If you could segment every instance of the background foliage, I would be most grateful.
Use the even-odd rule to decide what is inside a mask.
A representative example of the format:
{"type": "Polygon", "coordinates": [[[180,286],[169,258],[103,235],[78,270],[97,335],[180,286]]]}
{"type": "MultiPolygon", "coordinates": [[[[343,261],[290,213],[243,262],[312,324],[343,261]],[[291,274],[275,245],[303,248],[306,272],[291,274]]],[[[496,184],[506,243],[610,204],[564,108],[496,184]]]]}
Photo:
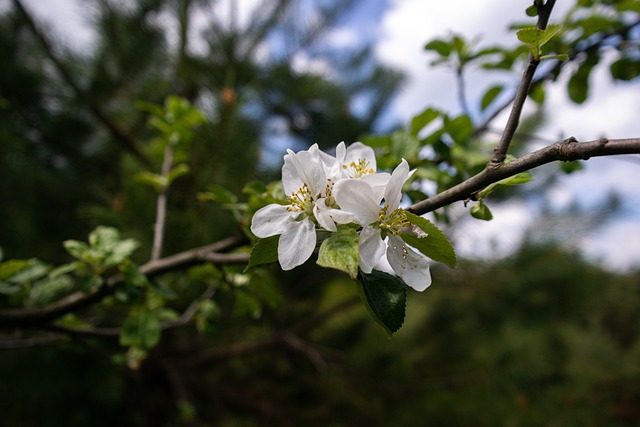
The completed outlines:
{"type": "MultiPolygon", "coordinates": [[[[0,309],[40,309],[75,291],[90,293],[111,286],[98,305],[33,325],[0,324],[0,419],[3,425],[224,425],[590,425],[632,426],[640,423],[639,333],[634,314],[640,310],[640,277],[636,271],[625,275],[606,272],[552,241],[524,245],[510,257],[485,264],[464,261],[454,270],[434,265],[434,284],[423,296],[410,292],[405,325],[392,339],[366,314],[354,283],[344,275],[309,264],[285,274],[274,266],[259,266],[245,273],[243,263],[202,260],[148,277],[140,273],[151,252],[158,193],[168,191],[165,256],[232,236],[231,255],[245,260],[247,239],[242,232],[251,213],[281,194],[277,184],[261,184],[277,179],[283,148],[304,148],[316,142],[325,148],[360,139],[378,149],[380,167],[388,168],[406,157],[420,179],[432,180],[437,193],[466,179],[483,168],[496,141],[483,132],[513,98],[509,87],[493,86],[477,102],[484,114],[477,115],[460,90],[461,115],[427,108],[406,127],[380,129],[378,120],[402,80],[400,73],[374,63],[368,46],[337,52],[326,49],[321,38],[357,5],[352,1],[308,2],[266,1],[246,26],[240,26],[232,6],[228,16],[212,15],[199,49],[191,29],[193,17],[209,7],[209,1],[140,0],[125,8],[113,0],[90,6],[98,37],[91,51],[76,53],[56,41],[18,0],[0,18],[0,151],[1,231],[0,309]],[[296,69],[290,59],[300,51],[333,67],[333,77],[296,69]],[[265,57],[259,53],[265,39],[285,45],[265,57]],[[173,174],[162,166],[170,146],[175,166],[186,165],[173,174]]],[[[589,78],[605,50],[616,54],[609,71],[614,79],[631,80],[638,78],[639,1],[578,1],[567,17],[557,17],[565,29],[542,46],[542,55],[567,54],[569,61],[548,60],[535,77],[530,99],[541,105],[563,70],[573,73],[565,89],[576,104],[589,98],[589,78]]],[[[468,67],[479,67],[489,73],[518,68],[530,48],[479,47],[455,34],[425,44],[435,66],[452,67],[461,82],[468,67]]],[[[517,188],[497,186],[474,216],[487,220],[491,200],[515,195],[517,188]]],[[[408,193],[413,202],[434,194],[415,184],[408,193]]],[[[443,208],[435,217],[453,229],[456,218],[443,208]]],[[[529,139],[520,134],[515,150],[525,150],[529,139]]]]}

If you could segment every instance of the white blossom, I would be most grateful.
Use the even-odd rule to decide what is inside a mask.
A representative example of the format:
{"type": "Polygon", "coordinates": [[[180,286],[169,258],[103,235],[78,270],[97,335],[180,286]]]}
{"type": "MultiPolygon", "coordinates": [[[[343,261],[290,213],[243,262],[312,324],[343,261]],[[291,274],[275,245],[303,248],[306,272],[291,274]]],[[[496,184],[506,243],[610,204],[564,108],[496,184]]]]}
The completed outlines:
{"type": "Polygon", "coordinates": [[[419,291],[425,290],[431,283],[429,264],[425,256],[416,251],[404,242],[400,236],[403,233],[413,233],[411,225],[407,220],[403,210],[399,207],[402,196],[402,187],[413,172],[409,170],[409,164],[403,159],[400,165],[394,170],[383,189],[382,194],[365,181],[360,179],[344,179],[336,182],[333,191],[333,195],[341,209],[353,214],[355,222],[363,227],[359,235],[359,267],[365,274],[369,274],[385,252],[385,245],[387,258],[392,268],[406,284],[419,291]]]}

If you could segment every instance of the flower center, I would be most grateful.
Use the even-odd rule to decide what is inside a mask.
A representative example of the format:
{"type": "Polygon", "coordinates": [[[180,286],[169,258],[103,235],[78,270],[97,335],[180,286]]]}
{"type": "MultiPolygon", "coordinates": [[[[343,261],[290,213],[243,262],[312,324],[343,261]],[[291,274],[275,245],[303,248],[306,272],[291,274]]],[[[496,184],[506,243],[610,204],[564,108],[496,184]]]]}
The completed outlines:
{"type": "Polygon", "coordinates": [[[287,206],[287,211],[292,212],[298,212],[313,216],[313,198],[311,194],[310,190],[306,182],[300,189],[295,192],[293,191],[289,197],[290,205],[287,206]]]}
{"type": "Polygon", "coordinates": [[[393,235],[398,235],[402,233],[402,228],[408,226],[410,224],[403,209],[401,208],[397,208],[389,213],[388,210],[390,205],[386,205],[380,210],[379,217],[379,221],[377,225],[382,231],[390,233],[393,235]]]}
{"type": "Polygon", "coordinates": [[[365,175],[371,174],[375,174],[376,172],[375,170],[369,167],[370,162],[364,159],[358,159],[357,163],[352,161],[349,165],[343,164],[343,168],[354,178],[359,178],[365,175]]]}
{"type": "Polygon", "coordinates": [[[335,184],[331,178],[327,178],[327,182],[325,192],[325,202],[326,206],[331,207],[338,207],[337,203],[334,197],[333,198],[332,190],[335,184]]]}

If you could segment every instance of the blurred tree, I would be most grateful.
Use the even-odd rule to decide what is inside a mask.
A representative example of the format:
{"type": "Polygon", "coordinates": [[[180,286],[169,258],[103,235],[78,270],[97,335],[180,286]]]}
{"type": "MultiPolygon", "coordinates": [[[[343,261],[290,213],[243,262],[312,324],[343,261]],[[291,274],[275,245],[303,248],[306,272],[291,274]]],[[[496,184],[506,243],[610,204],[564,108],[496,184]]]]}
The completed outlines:
{"type": "Polygon", "coordinates": [[[130,177],[144,168],[159,169],[163,151],[154,150],[146,124],[147,113],[136,108],[136,101],[160,103],[170,94],[181,95],[201,108],[209,120],[199,129],[189,153],[192,174],[177,183],[170,205],[183,215],[171,215],[168,220],[168,252],[198,245],[226,235],[232,218],[215,206],[193,203],[196,193],[212,182],[237,192],[252,178],[271,177],[278,164],[266,163],[260,152],[269,150],[273,138],[288,141],[289,146],[334,145],[337,137],[349,141],[372,129],[389,98],[399,86],[400,74],[373,63],[367,46],[332,50],[324,37],[357,2],[352,1],[310,2],[266,1],[252,12],[245,23],[239,23],[237,2],[141,0],[126,7],[111,1],[85,6],[95,24],[95,44],[89,52],[71,52],[44,30],[21,1],[17,0],[3,16],[2,46],[7,65],[0,72],[2,107],[3,156],[2,179],[6,194],[14,194],[0,220],[15,227],[3,239],[3,249],[14,256],[29,256],[37,246],[43,258],[55,260],[59,242],[71,236],[80,238],[98,223],[114,224],[149,246],[148,226],[153,223],[153,194],[131,182],[130,177]],[[293,65],[299,57],[323,64],[332,75],[320,75],[312,69],[293,65]],[[353,108],[354,99],[367,95],[364,111],[353,108]],[[193,23],[198,16],[208,17],[205,25],[193,23]]]}

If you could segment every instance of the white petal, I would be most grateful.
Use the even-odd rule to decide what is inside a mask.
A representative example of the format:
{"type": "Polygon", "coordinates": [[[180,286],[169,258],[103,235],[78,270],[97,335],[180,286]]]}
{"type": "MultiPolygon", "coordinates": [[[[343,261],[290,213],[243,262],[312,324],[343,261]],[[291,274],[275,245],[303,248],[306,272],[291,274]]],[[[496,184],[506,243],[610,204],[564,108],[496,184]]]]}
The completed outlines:
{"type": "Polygon", "coordinates": [[[320,158],[319,150],[316,143],[308,150],[304,150],[294,153],[288,150],[288,154],[284,156],[284,163],[282,171],[283,181],[283,186],[287,195],[298,190],[302,186],[300,182],[307,184],[311,192],[313,197],[322,192],[326,185],[326,179],[325,168],[320,158]]]}
{"type": "Polygon", "coordinates": [[[281,235],[278,244],[278,257],[282,270],[290,270],[302,264],[309,259],[315,248],[316,238],[315,226],[312,221],[306,219],[301,221],[292,221],[281,235]]]}
{"type": "Polygon", "coordinates": [[[368,168],[375,170],[377,169],[377,165],[374,150],[370,147],[360,142],[355,142],[347,148],[346,156],[344,161],[347,165],[351,162],[357,163],[361,160],[368,162],[368,168]]]}
{"type": "Polygon", "coordinates": [[[371,227],[366,227],[360,232],[359,239],[359,268],[366,274],[370,274],[373,268],[379,261],[383,255],[385,250],[385,245],[383,239],[381,238],[380,231],[371,227]]]}
{"type": "Polygon", "coordinates": [[[409,166],[406,160],[404,158],[401,163],[395,168],[387,185],[384,195],[385,202],[389,207],[389,213],[399,207],[402,196],[402,187],[410,175],[409,174],[409,166]]]}
{"type": "Polygon", "coordinates": [[[392,268],[407,285],[420,292],[424,291],[431,283],[431,279],[428,260],[421,254],[415,251],[410,247],[398,236],[390,236],[388,241],[387,258],[392,268]]]}
{"type": "Polygon", "coordinates": [[[253,216],[251,226],[251,231],[258,237],[263,238],[275,235],[280,234],[286,229],[289,223],[293,221],[292,214],[287,210],[287,206],[276,204],[270,204],[258,210],[253,216]]]}
{"type": "Polygon", "coordinates": [[[389,181],[391,176],[389,173],[384,172],[380,173],[366,175],[361,178],[364,181],[368,183],[371,187],[378,203],[383,199],[386,187],[389,181]]]}
{"type": "Polygon", "coordinates": [[[327,207],[325,203],[325,198],[319,199],[314,208],[314,214],[320,226],[330,231],[337,231],[336,223],[339,224],[346,224],[356,222],[354,215],[348,212],[338,209],[327,207]]]}
{"type": "Polygon", "coordinates": [[[336,225],[331,216],[330,213],[331,208],[327,207],[325,201],[327,200],[324,198],[320,198],[315,204],[313,210],[314,215],[318,222],[320,226],[327,230],[334,232],[337,231],[336,225]]]}
{"type": "Polygon", "coordinates": [[[300,177],[292,159],[295,155],[295,153],[291,152],[284,156],[284,164],[282,168],[282,178],[283,188],[286,196],[289,196],[293,193],[297,191],[302,187],[304,183],[300,177]]]}
{"type": "Polygon", "coordinates": [[[379,203],[377,202],[371,186],[364,181],[356,179],[344,179],[336,183],[333,189],[333,194],[341,210],[352,213],[355,217],[356,222],[364,226],[368,225],[378,220],[380,209],[379,203]]]}

